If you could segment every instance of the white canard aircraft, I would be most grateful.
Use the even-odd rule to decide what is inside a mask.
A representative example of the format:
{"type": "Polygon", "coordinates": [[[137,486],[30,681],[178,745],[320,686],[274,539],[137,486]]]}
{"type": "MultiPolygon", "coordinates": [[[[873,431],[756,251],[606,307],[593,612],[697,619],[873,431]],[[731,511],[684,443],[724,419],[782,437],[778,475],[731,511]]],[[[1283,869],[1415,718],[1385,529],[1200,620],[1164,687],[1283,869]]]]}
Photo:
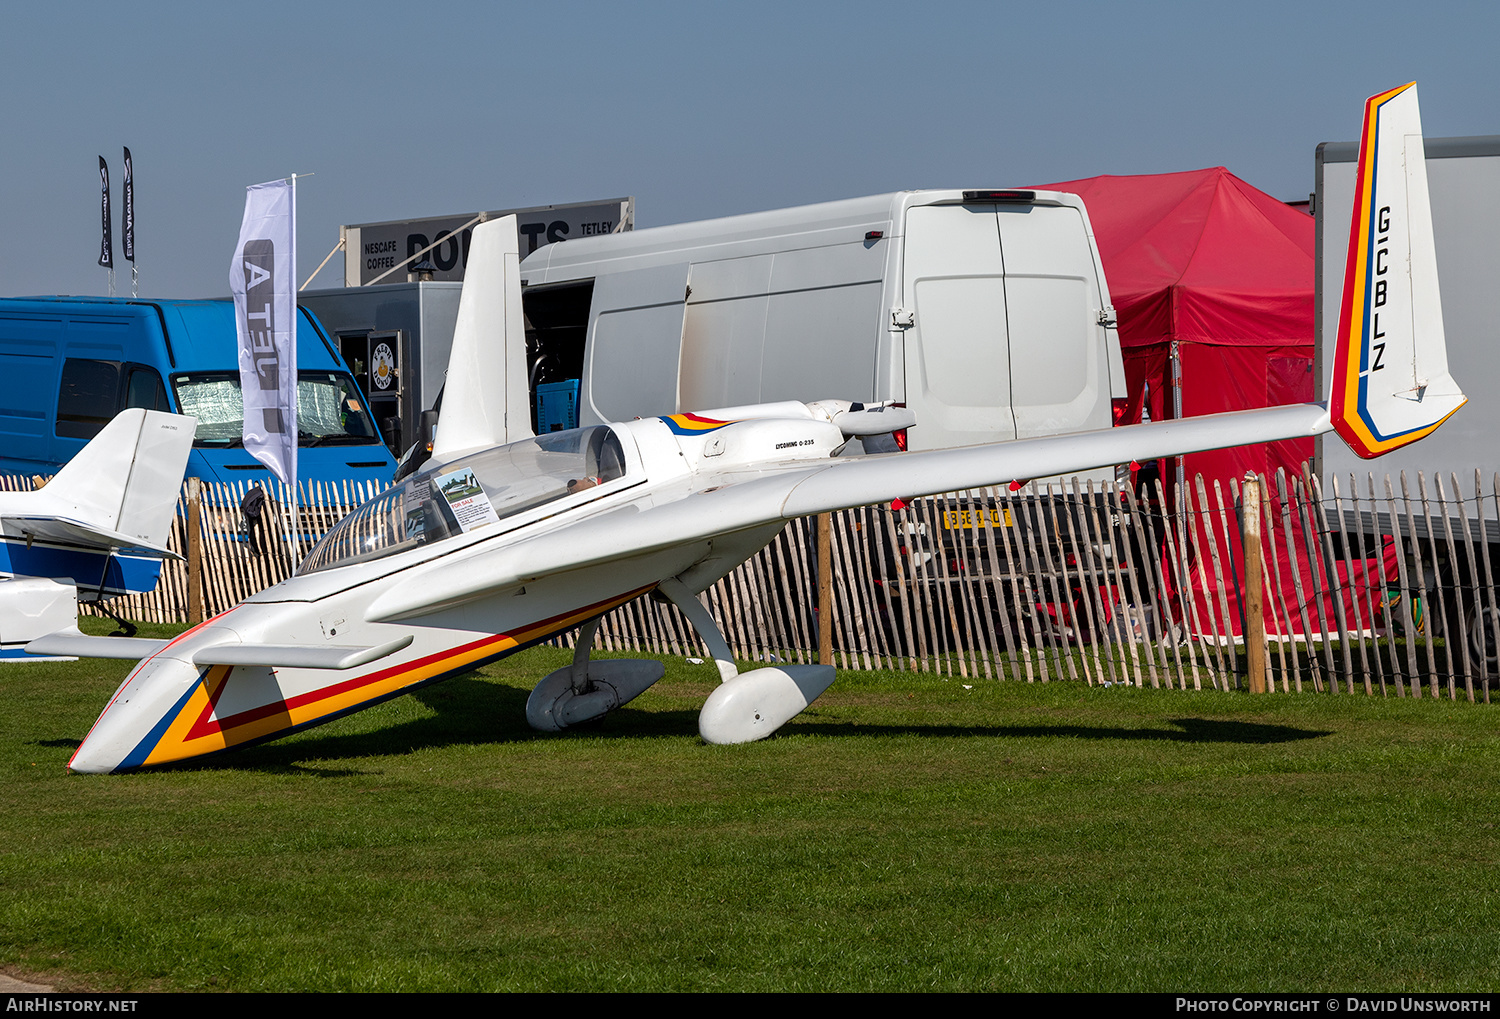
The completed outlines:
{"type": "MultiPolygon", "coordinates": [[[[789,665],[739,672],[722,635],[697,595],[766,545],[789,520],[819,512],[1216,448],[1320,434],[1335,426],[1325,404],[1305,404],[948,450],[836,458],[852,436],[885,433],[914,423],[905,409],[830,401],[739,407],[590,427],[532,437],[504,415],[504,407],[525,406],[518,256],[513,223],[501,220],[476,228],[450,363],[445,402],[431,457],[422,470],[351,513],[325,536],[294,576],[174,639],[147,648],[73,634],[43,638],[33,650],[144,659],[124,681],[69,763],[74,772],[115,772],[176,761],[278,737],[464,672],[581,626],[573,663],[543,678],[529,698],[526,717],[537,729],[559,730],[600,716],[634,698],[664,674],[660,662],[589,660],[589,650],[600,615],[653,589],[682,609],[714,659],[722,681],[701,709],[699,730],[709,743],[743,742],[768,736],[825,690],[835,675],[831,665],[789,665]]],[[[1365,184],[1351,237],[1351,262],[1368,271],[1349,273],[1335,407],[1351,430],[1385,444],[1421,437],[1464,401],[1445,368],[1414,87],[1371,98],[1359,173],[1365,184]]]]}
{"type": "Polygon", "coordinates": [[[76,628],[79,600],[99,602],[121,595],[152,590],[157,582],[163,557],[181,558],[165,547],[196,427],[195,418],[139,409],[120,412],[39,491],[0,493],[0,661],[39,660],[24,649],[29,642],[60,629],[76,628]]]}

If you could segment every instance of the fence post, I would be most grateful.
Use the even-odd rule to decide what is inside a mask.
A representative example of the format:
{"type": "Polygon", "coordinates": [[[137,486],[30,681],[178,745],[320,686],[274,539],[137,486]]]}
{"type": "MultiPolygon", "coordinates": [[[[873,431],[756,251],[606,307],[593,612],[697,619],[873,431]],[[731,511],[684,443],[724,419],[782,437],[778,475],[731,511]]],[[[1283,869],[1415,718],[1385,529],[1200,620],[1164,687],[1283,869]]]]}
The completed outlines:
{"type": "Polygon", "coordinates": [[[203,593],[201,532],[201,479],[193,477],[187,479],[188,497],[188,536],[187,547],[188,569],[188,623],[194,625],[203,622],[205,615],[203,593]]]}
{"type": "Polygon", "coordinates": [[[1253,473],[1247,473],[1242,486],[1242,544],[1245,566],[1244,573],[1245,579],[1242,597],[1246,618],[1246,631],[1245,635],[1249,689],[1252,693],[1266,693],[1265,639],[1262,571],[1261,518],[1259,478],[1253,473]]]}
{"type": "Polygon", "coordinates": [[[831,532],[831,513],[819,513],[817,517],[817,543],[819,650],[819,664],[833,665],[832,632],[833,599],[832,593],[831,532]]]}

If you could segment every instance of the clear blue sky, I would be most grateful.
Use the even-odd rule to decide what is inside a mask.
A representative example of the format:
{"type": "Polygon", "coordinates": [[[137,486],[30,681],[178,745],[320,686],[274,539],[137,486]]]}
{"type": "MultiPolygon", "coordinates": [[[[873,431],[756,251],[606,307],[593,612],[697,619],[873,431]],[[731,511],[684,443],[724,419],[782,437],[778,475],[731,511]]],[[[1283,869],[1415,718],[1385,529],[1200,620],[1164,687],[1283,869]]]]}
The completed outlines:
{"type": "MultiPolygon", "coordinates": [[[[1392,85],[1418,80],[1428,136],[1500,134],[1500,6],[1492,3],[925,3],[480,3],[63,3],[7,5],[0,43],[0,237],[0,295],[105,292],[106,271],[98,267],[97,155],[109,159],[118,210],[121,146],[130,146],[136,161],[138,255],[145,296],[223,295],[247,185],[295,172],[317,174],[299,185],[299,263],[304,278],[334,245],[339,224],[634,194],[639,227],[909,188],[1020,185],[1095,175],[1165,172],[1220,165],[1283,200],[1310,192],[1316,143],[1356,138],[1362,99],[1392,85]]],[[[338,285],[342,259],[337,256],[315,285],[338,285]]]]}

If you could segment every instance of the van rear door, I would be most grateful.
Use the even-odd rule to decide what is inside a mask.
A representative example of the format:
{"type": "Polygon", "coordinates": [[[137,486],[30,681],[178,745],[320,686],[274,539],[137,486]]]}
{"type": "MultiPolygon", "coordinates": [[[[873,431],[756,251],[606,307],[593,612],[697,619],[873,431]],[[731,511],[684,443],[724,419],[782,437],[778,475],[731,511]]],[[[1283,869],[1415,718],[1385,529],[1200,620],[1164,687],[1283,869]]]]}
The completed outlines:
{"type": "Polygon", "coordinates": [[[920,206],[907,211],[903,277],[903,306],[896,314],[911,316],[905,339],[906,393],[919,423],[911,431],[912,448],[937,448],[1106,427],[1109,423],[1108,338],[1098,316],[1103,305],[1092,251],[1080,210],[1067,205],[1004,203],[920,206]]]}
{"type": "Polygon", "coordinates": [[[911,431],[912,448],[939,448],[1015,438],[1004,264],[995,205],[938,205],[910,207],[906,215],[903,275],[903,309],[896,314],[912,314],[905,340],[906,403],[916,412],[917,424],[911,431]]]}
{"type": "Polygon", "coordinates": [[[1108,300],[1101,299],[1092,253],[1079,209],[1068,206],[1032,205],[999,205],[995,207],[1005,262],[1007,314],[1009,328],[1012,407],[1018,438],[1108,427],[1110,423],[1109,379],[1106,332],[1098,315],[1108,300]]]}
{"type": "Polygon", "coordinates": [[[580,424],[595,424],[677,412],[678,406],[678,374],[689,266],[684,263],[602,274],[595,283],[580,405],[580,424]]]}

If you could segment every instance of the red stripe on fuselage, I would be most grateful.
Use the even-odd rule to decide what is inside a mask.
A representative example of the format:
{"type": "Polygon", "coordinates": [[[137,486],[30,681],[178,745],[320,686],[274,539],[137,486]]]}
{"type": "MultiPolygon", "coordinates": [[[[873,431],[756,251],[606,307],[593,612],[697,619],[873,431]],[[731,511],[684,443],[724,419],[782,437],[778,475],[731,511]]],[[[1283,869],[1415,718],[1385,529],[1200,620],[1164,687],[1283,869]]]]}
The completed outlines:
{"type": "MultiPolygon", "coordinates": [[[[227,684],[222,682],[210,689],[208,703],[185,737],[185,742],[246,725],[276,714],[281,714],[376,683],[405,672],[414,671],[513,639],[519,644],[532,637],[535,633],[568,618],[617,601],[612,598],[598,603],[557,615],[520,629],[518,638],[508,634],[498,634],[482,638],[456,648],[434,653],[425,657],[357,677],[284,700],[269,703],[220,719],[213,718],[219,697],[227,684]]],[[[654,585],[649,585],[627,594],[616,603],[621,604],[651,589],[654,585]]]]}

